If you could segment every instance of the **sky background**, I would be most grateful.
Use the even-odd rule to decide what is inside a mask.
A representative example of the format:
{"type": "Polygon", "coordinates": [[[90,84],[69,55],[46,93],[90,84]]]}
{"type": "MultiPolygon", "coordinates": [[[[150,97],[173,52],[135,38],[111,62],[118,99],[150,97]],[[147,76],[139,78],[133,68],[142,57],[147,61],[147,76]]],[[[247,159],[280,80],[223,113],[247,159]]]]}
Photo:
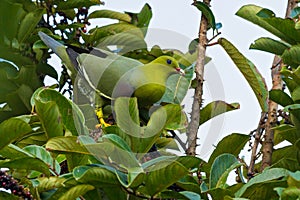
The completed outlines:
{"type": "MultiPolygon", "coordinates": [[[[240,133],[247,134],[256,128],[260,117],[260,108],[254,94],[242,75],[224,51],[220,46],[216,45],[207,48],[207,55],[213,59],[209,64],[205,66],[204,101],[204,105],[214,100],[224,100],[229,103],[237,102],[240,103],[240,109],[215,118],[201,126],[199,130],[199,145],[197,152],[201,158],[207,159],[213,148],[221,138],[232,133],[240,133]]],[[[154,0],[106,0],[104,6],[93,7],[93,9],[108,9],[122,12],[126,11],[133,12],[139,12],[146,2],[152,7],[153,17],[150,23],[148,35],[146,39],[149,47],[155,44],[159,45],[163,48],[176,48],[186,53],[189,42],[197,37],[200,23],[201,12],[191,5],[192,1],[180,0],[166,0],[162,1],[154,0]]],[[[221,22],[223,26],[219,31],[222,33],[219,37],[223,37],[231,42],[249,59],[253,62],[266,80],[269,91],[271,87],[270,69],[274,55],[255,50],[249,50],[250,44],[260,37],[274,37],[264,30],[253,24],[235,15],[236,11],[244,5],[253,4],[273,10],[277,16],[284,17],[286,8],[287,1],[260,0],[245,0],[241,1],[233,0],[225,1],[211,1],[211,8],[215,16],[217,22],[221,22]]],[[[102,19],[100,20],[91,20],[92,25],[96,26],[100,26],[113,22],[110,20],[102,19]]],[[[192,92],[190,92],[183,103],[188,111],[192,103],[192,92]]],[[[51,62],[60,62],[56,58],[51,62]]],[[[209,37],[213,34],[209,31],[209,37]]]]}

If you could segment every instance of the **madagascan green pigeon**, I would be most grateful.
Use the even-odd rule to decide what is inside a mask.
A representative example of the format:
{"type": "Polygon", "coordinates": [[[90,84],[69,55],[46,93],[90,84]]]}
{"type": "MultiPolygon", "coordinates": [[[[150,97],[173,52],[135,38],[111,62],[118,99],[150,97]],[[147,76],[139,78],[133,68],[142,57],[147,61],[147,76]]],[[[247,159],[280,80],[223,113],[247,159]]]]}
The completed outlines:
{"type": "MultiPolygon", "coordinates": [[[[59,56],[70,72],[74,80],[77,74],[88,86],[93,92],[103,97],[110,99],[114,99],[121,96],[129,96],[137,97],[139,106],[149,106],[159,101],[163,95],[166,89],[166,82],[169,76],[177,73],[184,74],[178,63],[173,57],[167,56],[160,56],[148,64],[144,64],[138,61],[103,50],[96,49],[89,54],[85,53],[79,54],[63,45],[42,32],[38,33],[43,42],[59,56]]],[[[86,91],[82,93],[90,94],[90,91],[86,91]]]]}

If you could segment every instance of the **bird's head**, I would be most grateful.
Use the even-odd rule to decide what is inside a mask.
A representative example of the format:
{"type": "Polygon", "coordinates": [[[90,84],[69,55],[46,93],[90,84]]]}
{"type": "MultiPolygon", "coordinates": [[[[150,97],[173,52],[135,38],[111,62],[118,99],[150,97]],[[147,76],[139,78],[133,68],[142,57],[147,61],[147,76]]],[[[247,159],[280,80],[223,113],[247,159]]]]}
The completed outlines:
{"type": "Polygon", "coordinates": [[[157,63],[167,66],[172,67],[177,72],[182,75],[186,75],[185,74],[184,70],[179,67],[179,63],[178,62],[175,58],[168,56],[161,56],[152,61],[152,63],[157,63]]]}

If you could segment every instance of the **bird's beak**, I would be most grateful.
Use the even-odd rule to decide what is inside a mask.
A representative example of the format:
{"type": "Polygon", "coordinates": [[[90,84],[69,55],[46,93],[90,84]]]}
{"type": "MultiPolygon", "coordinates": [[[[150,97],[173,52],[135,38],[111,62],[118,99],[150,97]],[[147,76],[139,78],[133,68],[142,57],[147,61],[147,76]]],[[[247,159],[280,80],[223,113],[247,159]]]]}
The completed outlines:
{"type": "Polygon", "coordinates": [[[176,70],[179,74],[184,76],[185,75],[185,71],[179,67],[177,68],[176,69],[176,70]]]}

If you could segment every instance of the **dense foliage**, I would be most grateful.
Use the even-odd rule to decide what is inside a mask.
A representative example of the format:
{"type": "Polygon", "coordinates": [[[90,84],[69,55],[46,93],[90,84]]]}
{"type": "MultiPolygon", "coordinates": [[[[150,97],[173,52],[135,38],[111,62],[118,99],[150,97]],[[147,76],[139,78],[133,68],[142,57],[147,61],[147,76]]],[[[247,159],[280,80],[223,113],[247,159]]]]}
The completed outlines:
{"type": "MultiPolygon", "coordinates": [[[[121,12],[101,9],[101,0],[77,0],[69,1],[47,0],[36,1],[20,0],[1,0],[0,5],[0,25],[6,29],[0,29],[0,102],[2,106],[0,113],[0,167],[8,170],[0,174],[0,187],[11,191],[1,191],[0,196],[6,199],[18,199],[20,195],[25,199],[142,199],[206,199],[210,197],[217,199],[294,199],[300,198],[300,79],[299,56],[300,50],[299,9],[295,8],[292,13],[295,20],[279,18],[270,10],[253,5],[242,6],[237,15],[265,29],[280,39],[278,40],[262,37],[255,41],[250,48],[264,51],[280,56],[285,64],[280,73],[288,90],[268,90],[263,78],[252,62],[242,55],[234,45],[224,38],[219,38],[217,43],[226,51],[251,87],[263,112],[268,110],[268,98],[281,105],[278,123],[275,128],[274,145],[288,140],[289,145],[274,150],[272,157],[272,165],[261,172],[257,169],[256,174],[247,175],[247,164],[238,155],[249,140],[249,135],[234,133],[223,138],[218,144],[207,162],[192,156],[177,156],[171,153],[186,147],[179,142],[178,135],[187,133],[188,116],[180,104],[189,89],[198,86],[192,81],[197,55],[196,46],[192,40],[189,52],[183,53],[177,50],[162,49],[158,46],[148,47],[145,38],[152,13],[150,5],[146,4],[139,13],[121,12]],[[61,75],[47,62],[55,49],[49,50],[37,33],[43,32],[78,53],[97,53],[96,47],[110,51],[109,45],[118,48],[111,50],[123,64],[130,58],[142,64],[146,64],[163,55],[167,55],[176,59],[186,74],[185,78],[179,75],[172,76],[166,83],[167,90],[154,110],[139,106],[137,98],[121,97],[117,98],[112,105],[110,100],[99,95],[91,102],[86,98],[76,99],[84,92],[77,90],[79,82],[73,61],[64,58],[61,75]],[[86,31],[90,23],[88,19],[109,18],[119,22],[86,31]],[[95,116],[95,107],[103,111],[103,118],[110,126],[94,127],[98,122],[95,116]],[[230,186],[226,183],[231,171],[235,171],[237,182],[230,186]],[[49,86],[44,81],[46,75],[57,80],[57,84],[49,86]],[[99,6],[98,10],[89,13],[90,6],[99,6]]],[[[238,103],[227,103],[221,100],[209,103],[201,108],[199,126],[216,116],[240,108],[238,103]]],[[[194,4],[208,20],[211,30],[216,33],[221,25],[216,22],[212,11],[202,1],[194,4]]]]}

